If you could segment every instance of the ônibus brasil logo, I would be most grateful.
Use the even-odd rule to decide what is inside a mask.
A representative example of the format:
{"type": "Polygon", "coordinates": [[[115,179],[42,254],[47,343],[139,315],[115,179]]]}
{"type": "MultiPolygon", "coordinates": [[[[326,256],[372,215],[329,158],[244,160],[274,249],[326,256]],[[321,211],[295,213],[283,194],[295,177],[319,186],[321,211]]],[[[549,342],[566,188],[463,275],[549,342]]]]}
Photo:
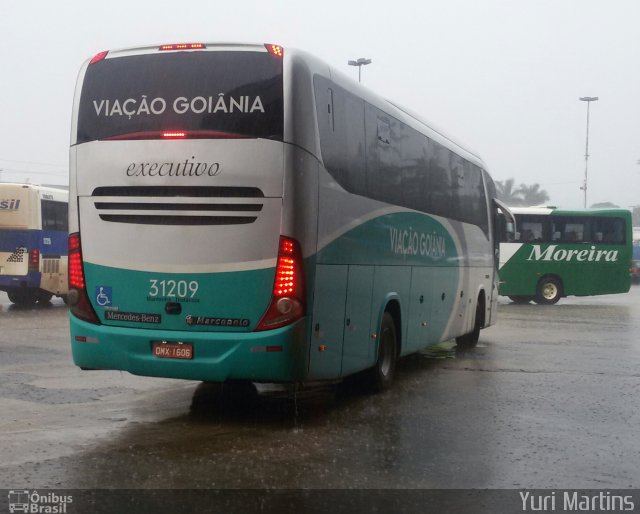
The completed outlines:
{"type": "Polygon", "coordinates": [[[15,211],[19,210],[20,199],[0,199],[0,210],[15,211]]]}
{"type": "Polygon", "coordinates": [[[618,250],[596,249],[596,246],[591,246],[590,249],[565,249],[563,248],[557,249],[557,245],[551,245],[543,251],[541,245],[533,245],[531,252],[527,260],[530,261],[564,261],[569,262],[573,261],[584,262],[598,262],[602,261],[609,262],[617,262],[618,258],[618,250]]]}
{"type": "Polygon", "coordinates": [[[72,503],[73,499],[71,495],[61,495],[51,491],[44,493],[38,493],[38,491],[20,490],[9,490],[8,497],[9,512],[14,513],[18,512],[44,514],[64,514],[68,512],[67,505],[72,503]]]}

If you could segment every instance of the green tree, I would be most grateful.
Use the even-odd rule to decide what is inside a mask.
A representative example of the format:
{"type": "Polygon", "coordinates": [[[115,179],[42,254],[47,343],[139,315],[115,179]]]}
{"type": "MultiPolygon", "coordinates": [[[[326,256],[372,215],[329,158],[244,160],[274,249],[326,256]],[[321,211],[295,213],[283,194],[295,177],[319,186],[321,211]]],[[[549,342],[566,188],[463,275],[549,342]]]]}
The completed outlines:
{"type": "Polygon", "coordinates": [[[601,203],[596,203],[592,205],[591,204],[591,208],[598,208],[602,209],[613,208],[619,208],[619,206],[611,202],[599,202],[601,203]]]}
{"type": "Polygon", "coordinates": [[[549,196],[546,191],[540,188],[540,184],[536,183],[531,185],[521,184],[519,188],[515,192],[522,197],[522,205],[527,206],[543,205],[549,200],[549,196]]]}
{"type": "Polygon", "coordinates": [[[497,197],[498,199],[508,205],[513,206],[517,206],[522,205],[522,198],[520,195],[519,191],[515,189],[515,180],[511,178],[504,181],[495,181],[497,197]]]}

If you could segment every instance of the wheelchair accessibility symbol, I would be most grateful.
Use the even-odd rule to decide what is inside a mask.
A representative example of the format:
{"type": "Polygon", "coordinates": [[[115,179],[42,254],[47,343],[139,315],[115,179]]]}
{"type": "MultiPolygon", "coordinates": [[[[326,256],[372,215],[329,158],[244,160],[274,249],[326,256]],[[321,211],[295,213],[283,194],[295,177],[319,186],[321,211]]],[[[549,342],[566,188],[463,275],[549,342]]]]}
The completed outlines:
{"type": "Polygon", "coordinates": [[[112,305],[112,288],[107,286],[97,286],[95,289],[95,293],[96,303],[100,306],[108,306],[112,305]]]}

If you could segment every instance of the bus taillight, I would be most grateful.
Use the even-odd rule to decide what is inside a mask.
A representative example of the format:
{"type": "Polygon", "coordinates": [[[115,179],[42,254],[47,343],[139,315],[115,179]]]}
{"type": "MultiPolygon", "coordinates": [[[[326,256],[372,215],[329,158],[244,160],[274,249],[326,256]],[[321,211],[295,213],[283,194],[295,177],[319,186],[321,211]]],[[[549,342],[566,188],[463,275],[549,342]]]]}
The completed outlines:
{"type": "Polygon", "coordinates": [[[283,47],[279,45],[271,44],[266,44],[264,45],[269,53],[274,56],[282,58],[283,56],[283,47]]]}
{"type": "Polygon", "coordinates": [[[69,236],[68,242],[69,286],[75,289],[84,289],[85,286],[80,244],[80,238],[78,233],[74,233],[69,236]]]}
{"type": "Polygon", "coordinates": [[[260,331],[278,328],[291,323],[305,315],[303,268],[303,261],[299,243],[295,240],[281,235],[279,247],[274,283],[270,305],[255,330],[260,331]]]}
{"type": "Polygon", "coordinates": [[[108,51],[102,51],[97,54],[90,60],[89,65],[91,65],[96,63],[105,59],[108,53],[108,51]]]}
{"type": "Polygon", "coordinates": [[[35,249],[32,249],[29,253],[29,258],[28,271],[31,272],[38,272],[39,270],[40,256],[39,250],[35,249]]]}
{"type": "Polygon", "coordinates": [[[99,324],[100,322],[89,300],[86,290],[80,237],[80,233],[73,233],[69,235],[68,244],[68,268],[69,286],[68,301],[72,314],[81,319],[92,323],[99,324]]]}

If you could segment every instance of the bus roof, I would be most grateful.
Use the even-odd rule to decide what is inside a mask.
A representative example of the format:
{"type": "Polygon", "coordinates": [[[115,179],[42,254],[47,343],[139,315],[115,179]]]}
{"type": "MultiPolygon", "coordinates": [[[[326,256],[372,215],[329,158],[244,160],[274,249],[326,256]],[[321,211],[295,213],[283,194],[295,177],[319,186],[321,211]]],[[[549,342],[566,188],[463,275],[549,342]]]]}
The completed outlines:
{"type": "MultiPolygon", "coordinates": [[[[297,64],[303,63],[311,76],[317,74],[325,77],[390,115],[464,158],[482,168],[486,170],[486,165],[477,154],[456,141],[448,135],[411,111],[399,105],[380,96],[335,68],[331,67],[320,59],[306,52],[292,48],[283,48],[286,69],[290,71],[296,66],[296,72],[302,71],[297,68],[297,64]]],[[[204,48],[190,50],[180,49],[179,51],[197,52],[208,51],[250,51],[267,52],[267,45],[258,43],[202,42],[204,48]]],[[[107,59],[146,54],[154,54],[162,51],[162,44],[111,50],[101,57],[107,59]]],[[[82,80],[90,60],[87,60],[81,70],[78,79],[82,80]]],[[[80,101],[78,96],[74,102],[80,101]]],[[[72,127],[72,135],[76,128],[72,127]]]]}
{"type": "Polygon", "coordinates": [[[560,209],[554,206],[537,206],[533,207],[511,207],[512,214],[521,215],[525,214],[532,215],[556,215],[565,216],[588,215],[620,216],[621,215],[630,216],[631,214],[629,210],[621,208],[599,208],[577,209],[560,209]]]}
{"type": "Polygon", "coordinates": [[[7,194],[12,191],[15,191],[19,189],[25,189],[37,193],[40,198],[44,198],[44,195],[47,195],[47,199],[58,201],[68,202],[68,189],[64,186],[57,187],[53,186],[46,186],[24,183],[10,183],[0,183],[0,194],[7,194]]]}

